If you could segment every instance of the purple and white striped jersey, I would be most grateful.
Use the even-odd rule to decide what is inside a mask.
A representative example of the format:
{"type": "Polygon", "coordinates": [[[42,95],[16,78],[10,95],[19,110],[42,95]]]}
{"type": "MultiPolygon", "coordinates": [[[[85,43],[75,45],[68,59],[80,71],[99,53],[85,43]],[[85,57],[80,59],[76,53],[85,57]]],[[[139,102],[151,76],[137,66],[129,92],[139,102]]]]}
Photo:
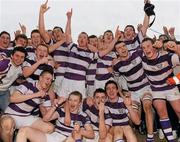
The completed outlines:
{"type": "Polygon", "coordinates": [[[105,104],[105,105],[109,111],[110,113],[110,115],[112,119],[112,126],[122,126],[127,125],[129,124],[128,111],[124,103],[123,104],[123,99],[119,97],[118,101],[116,102],[111,102],[108,100],[105,104]]]}
{"type": "Polygon", "coordinates": [[[142,60],[143,67],[147,76],[148,80],[149,80],[152,91],[161,91],[170,90],[176,87],[175,85],[169,85],[166,83],[167,79],[167,78],[172,77],[174,76],[173,71],[173,67],[177,66],[175,65],[180,65],[180,60],[178,55],[173,53],[163,52],[158,52],[158,56],[154,59],[150,60],[148,60],[145,55],[144,57],[143,55],[142,60]]]}
{"type": "MultiPolygon", "coordinates": [[[[92,126],[93,126],[93,130],[95,131],[99,131],[99,111],[94,105],[90,107],[87,105],[86,101],[84,101],[83,104],[83,112],[87,113],[87,114],[90,118],[92,126]]],[[[105,125],[112,126],[112,117],[111,119],[109,111],[105,106],[105,111],[104,115],[105,121],[105,125]]]]}
{"type": "Polygon", "coordinates": [[[135,51],[129,51],[129,59],[128,59],[125,61],[120,61],[114,65],[113,70],[114,68],[114,71],[118,73],[118,74],[123,76],[127,83],[127,84],[129,91],[137,91],[147,86],[149,86],[149,83],[143,68],[142,64],[142,60],[140,56],[141,53],[142,55],[142,50],[137,50],[135,51]]]}
{"type": "Polygon", "coordinates": [[[11,60],[12,59],[7,58],[5,59],[0,60],[0,91],[5,91],[9,89],[9,88],[12,84],[22,73],[22,67],[20,66],[16,67],[18,66],[14,66],[14,65],[11,60]]]}
{"type": "Polygon", "coordinates": [[[108,68],[112,66],[112,63],[113,59],[117,57],[115,52],[113,51],[111,51],[111,52],[104,56],[103,57],[99,57],[97,63],[96,79],[97,80],[102,81],[106,81],[113,77],[112,72],[111,74],[108,70],[108,68]]]}
{"type": "MultiPolygon", "coordinates": [[[[32,83],[39,80],[39,77],[42,71],[48,68],[51,68],[53,71],[53,67],[50,65],[46,64],[42,64],[40,65],[39,65],[35,71],[32,73],[34,74],[32,74],[26,79],[28,82],[32,82],[32,83]]],[[[23,67],[31,67],[32,65],[36,63],[36,62],[34,58],[29,58],[28,60],[27,58],[23,64],[23,67]]]]}
{"type": "Polygon", "coordinates": [[[70,113],[71,121],[71,122],[70,126],[65,125],[64,123],[65,113],[64,108],[57,108],[56,111],[58,112],[59,116],[57,120],[56,121],[55,131],[68,137],[69,136],[70,136],[74,128],[74,123],[76,122],[80,124],[80,128],[81,126],[83,129],[84,125],[89,124],[90,124],[90,120],[86,113],[85,113],[81,111],[77,112],[79,113],[77,114],[70,113]]]}
{"type": "Polygon", "coordinates": [[[78,48],[76,44],[72,44],[68,47],[69,49],[69,56],[67,62],[67,68],[65,73],[64,78],[66,78],[70,80],[81,81],[85,81],[86,79],[86,75],[87,69],[88,69],[91,62],[96,58],[97,58],[97,53],[93,53],[89,51],[78,48]]]}
{"type": "MultiPolygon", "coordinates": [[[[41,98],[39,97],[37,98],[35,98],[27,100],[23,102],[17,103],[10,103],[5,111],[6,114],[12,115],[23,116],[27,116],[31,115],[34,110],[39,107],[39,105],[46,101],[47,98],[49,102],[49,100],[48,97],[41,98]]],[[[16,87],[16,90],[20,92],[21,92],[22,95],[33,95],[33,93],[35,93],[39,91],[37,87],[36,88],[36,83],[33,84],[29,82],[25,82],[19,86],[16,87]]]]}
{"type": "Polygon", "coordinates": [[[69,50],[67,46],[69,45],[65,44],[64,44],[61,46],[51,53],[51,54],[53,57],[56,63],[61,64],[59,65],[61,66],[56,69],[55,70],[55,76],[64,76],[64,74],[66,70],[69,53],[69,50]]]}

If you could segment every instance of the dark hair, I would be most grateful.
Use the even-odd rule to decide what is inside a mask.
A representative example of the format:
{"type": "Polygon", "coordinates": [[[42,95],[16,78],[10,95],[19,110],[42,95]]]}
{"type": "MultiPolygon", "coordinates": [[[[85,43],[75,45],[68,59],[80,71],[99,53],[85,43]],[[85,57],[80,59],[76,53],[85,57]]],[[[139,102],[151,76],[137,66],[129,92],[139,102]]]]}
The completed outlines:
{"type": "Polygon", "coordinates": [[[7,34],[10,38],[10,34],[6,31],[3,31],[0,33],[0,38],[3,34],[7,34]]]}
{"type": "Polygon", "coordinates": [[[114,48],[117,44],[124,43],[124,41],[119,40],[114,44],[114,48]]]}
{"type": "Polygon", "coordinates": [[[21,52],[25,54],[25,59],[27,55],[27,52],[24,47],[20,46],[16,46],[18,47],[15,47],[12,51],[11,55],[14,55],[17,51],[21,52]]]}
{"type": "Polygon", "coordinates": [[[135,29],[133,25],[126,25],[126,28],[125,26],[124,30],[129,27],[131,27],[135,33],[135,29]]]}
{"type": "Polygon", "coordinates": [[[91,35],[87,38],[97,38],[97,36],[95,35],[91,35]]]}
{"type": "Polygon", "coordinates": [[[148,38],[144,38],[142,41],[142,43],[148,41],[149,41],[153,44],[154,44],[154,40],[152,38],[146,37],[148,38]]]}
{"type": "Polygon", "coordinates": [[[43,66],[43,70],[40,74],[40,76],[41,76],[46,73],[48,73],[52,75],[53,77],[54,73],[53,67],[49,66],[45,66],[47,65],[43,66]]]}
{"type": "Polygon", "coordinates": [[[82,94],[78,91],[74,91],[70,93],[68,99],[69,99],[71,95],[77,96],[81,99],[79,100],[82,101],[82,94]]]}
{"type": "Polygon", "coordinates": [[[32,39],[32,34],[35,33],[39,33],[40,34],[39,30],[37,29],[35,29],[31,31],[31,37],[32,39]]]}
{"type": "Polygon", "coordinates": [[[28,41],[28,39],[26,35],[24,34],[20,34],[15,37],[16,42],[19,38],[22,38],[27,41],[28,41]]]}
{"type": "Polygon", "coordinates": [[[94,98],[97,93],[102,93],[106,94],[106,91],[104,89],[100,88],[96,89],[93,95],[94,98]]]}
{"type": "Polygon", "coordinates": [[[64,33],[63,29],[60,27],[59,26],[55,26],[53,29],[53,30],[58,29],[60,29],[62,33],[64,33]]]}
{"type": "Polygon", "coordinates": [[[158,36],[160,37],[158,38],[165,37],[166,39],[164,40],[169,40],[169,38],[166,34],[162,34],[158,36]]]}
{"type": "Polygon", "coordinates": [[[118,90],[118,85],[117,84],[114,80],[110,80],[106,82],[105,87],[105,92],[106,90],[108,85],[110,84],[114,84],[118,90]]]}

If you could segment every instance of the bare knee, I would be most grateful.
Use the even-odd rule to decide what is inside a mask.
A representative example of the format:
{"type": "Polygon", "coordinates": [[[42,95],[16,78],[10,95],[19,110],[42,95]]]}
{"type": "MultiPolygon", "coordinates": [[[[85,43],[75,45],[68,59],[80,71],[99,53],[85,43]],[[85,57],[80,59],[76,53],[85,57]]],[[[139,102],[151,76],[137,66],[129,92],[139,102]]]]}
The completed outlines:
{"type": "Polygon", "coordinates": [[[143,103],[143,108],[145,112],[145,113],[152,112],[152,103],[150,101],[146,101],[148,102],[143,103]]]}
{"type": "Polygon", "coordinates": [[[13,118],[9,116],[3,116],[1,119],[1,123],[0,124],[2,131],[2,132],[6,133],[13,134],[13,130],[14,130],[15,123],[13,118]]]}
{"type": "Polygon", "coordinates": [[[53,124],[49,123],[47,123],[43,128],[43,132],[48,133],[52,133],[53,132],[55,128],[53,124]]]}
{"type": "Polygon", "coordinates": [[[29,131],[30,128],[27,126],[28,127],[23,127],[19,129],[18,134],[19,135],[23,136],[21,135],[27,135],[29,131]]]}

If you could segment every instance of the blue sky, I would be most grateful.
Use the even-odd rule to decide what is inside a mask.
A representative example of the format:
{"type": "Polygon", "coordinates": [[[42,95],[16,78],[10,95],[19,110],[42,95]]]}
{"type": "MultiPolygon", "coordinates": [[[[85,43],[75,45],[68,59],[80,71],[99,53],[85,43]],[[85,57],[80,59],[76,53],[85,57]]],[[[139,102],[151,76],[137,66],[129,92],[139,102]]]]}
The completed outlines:
{"type": "MultiPolygon", "coordinates": [[[[114,31],[119,24],[121,30],[124,30],[125,25],[130,24],[137,26],[137,24],[142,23],[144,15],[143,8],[143,0],[49,0],[48,4],[50,8],[45,15],[45,23],[47,29],[51,29],[56,25],[60,26],[64,29],[66,22],[66,12],[72,8],[73,8],[72,27],[72,35],[75,42],[78,34],[82,31],[84,31],[90,34],[101,35],[105,30],[109,29],[114,31]]],[[[19,28],[19,22],[27,26],[27,35],[29,36],[31,30],[37,27],[38,23],[38,18],[39,8],[41,4],[45,2],[45,0],[0,0],[0,24],[1,30],[7,30],[13,36],[13,32],[19,28]]],[[[163,32],[162,28],[164,25],[168,27],[175,27],[175,33],[180,41],[180,0],[151,0],[154,5],[155,3],[156,20],[153,26],[151,28],[156,32],[152,32],[149,28],[148,33],[149,36],[158,35],[163,32]]]]}

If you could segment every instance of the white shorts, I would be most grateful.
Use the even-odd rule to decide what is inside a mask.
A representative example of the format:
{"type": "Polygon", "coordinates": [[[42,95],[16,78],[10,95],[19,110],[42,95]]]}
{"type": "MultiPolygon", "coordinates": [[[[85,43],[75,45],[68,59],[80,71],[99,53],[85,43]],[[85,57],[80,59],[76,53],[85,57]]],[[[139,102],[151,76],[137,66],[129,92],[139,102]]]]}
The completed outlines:
{"type": "Polygon", "coordinates": [[[54,89],[58,96],[62,95],[61,94],[60,89],[62,85],[62,82],[64,77],[62,76],[56,76],[56,78],[54,84],[54,89]]]}
{"type": "Polygon", "coordinates": [[[139,102],[137,103],[141,103],[141,99],[142,101],[145,100],[152,100],[152,94],[151,96],[152,93],[151,88],[147,86],[148,87],[145,87],[137,91],[133,91],[131,92],[130,90],[131,95],[131,99],[134,101],[139,102]]]}
{"type": "Polygon", "coordinates": [[[62,85],[60,89],[60,96],[65,96],[63,97],[68,98],[69,94],[74,91],[78,91],[82,94],[83,98],[86,98],[86,94],[85,81],[81,81],[71,80],[64,78],[63,81],[62,85]]]}
{"type": "Polygon", "coordinates": [[[114,80],[115,79],[111,78],[107,80],[98,81],[100,80],[95,79],[95,84],[94,82],[95,89],[101,88],[104,89],[105,87],[106,82],[110,80],[114,80]]]}
{"type": "Polygon", "coordinates": [[[15,127],[18,129],[25,126],[30,126],[36,121],[42,118],[38,118],[40,117],[29,115],[31,116],[21,116],[11,115],[7,115],[10,116],[14,119],[15,123],[15,127]]]}
{"type": "Polygon", "coordinates": [[[87,89],[86,90],[87,96],[89,96],[93,97],[95,90],[95,89],[94,85],[87,85],[87,89]]]}
{"type": "Polygon", "coordinates": [[[174,88],[170,90],[160,91],[152,91],[153,100],[154,99],[165,99],[169,101],[172,101],[180,99],[180,93],[177,87],[174,88]]]}
{"type": "Polygon", "coordinates": [[[46,134],[46,142],[61,142],[66,140],[67,138],[67,137],[57,132],[54,132],[50,134],[46,134]]]}
{"type": "Polygon", "coordinates": [[[95,138],[93,139],[85,139],[85,142],[98,142],[99,140],[99,132],[95,131],[94,130],[95,136],[95,138]]]}

